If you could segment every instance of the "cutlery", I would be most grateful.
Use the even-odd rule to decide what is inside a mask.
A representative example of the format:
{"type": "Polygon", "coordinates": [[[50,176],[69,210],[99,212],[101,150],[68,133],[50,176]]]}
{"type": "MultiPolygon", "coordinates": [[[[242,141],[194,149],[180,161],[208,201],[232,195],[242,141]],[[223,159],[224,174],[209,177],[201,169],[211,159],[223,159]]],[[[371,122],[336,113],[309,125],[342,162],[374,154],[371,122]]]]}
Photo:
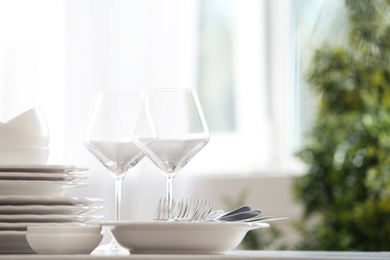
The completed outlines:
{"type": "Polygon", "coordinates": [[[156,211],[155,220],[172,221],[176,221],[219,222],[237,222],[258,223],[288,219],[288,217],[275,217],[271,215],[267,216],[258,216],[263,212],[259,209],[252,209],[248,206],[244,205],[227,212],[220,210],[216,210],[212,211],[213,204],[206,200],[199,200],[191,198],[192,199],[183,199],[178,202],[165,199],[160,199],[156,211]]]}
{"type": "Polygon", "coordinates": [[[190,198],[192,199],[183,199],[176,203],[176,200],[171,201],[167,199],[160,199],[157,207],[155,216],[155,220],[176,221],[199,221],[205,219],[207,215],[209,215],[213,207],[212,203],[206,200],[199,200],[190,198]]]}
{"type": "Polygon", "coordinates": [[[249,219],[243,220],[244,222],[259,223],[274,221],[281,220],[285,220],[290,218],[288,217],[280,217],[268,216],[264,216],[262,217],[257,217],[249,219]]]}
{"type": "Polygon", "coordinates": [[[222,216],[215,219],[215,220],[222,221],[242,221],[256,217],[260,214],[261,214],[261,210],[248,210],[250,211],[245,211],[233,214],[225,215],[222,216]]]}
{"type": "Polygon", "coordinates": [[[232,215],[243,212],[248,211],[252,210],[251,209],[249,206],[245,205],[241,206],[237,208],[223,214],[217,217],[220,218],[232,215]]]}

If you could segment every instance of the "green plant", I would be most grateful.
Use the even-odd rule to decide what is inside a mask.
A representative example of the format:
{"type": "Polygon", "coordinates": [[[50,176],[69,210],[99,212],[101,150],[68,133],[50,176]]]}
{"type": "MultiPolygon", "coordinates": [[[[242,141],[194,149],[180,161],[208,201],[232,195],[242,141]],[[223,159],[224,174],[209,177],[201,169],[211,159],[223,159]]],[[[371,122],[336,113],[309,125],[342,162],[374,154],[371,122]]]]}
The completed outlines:
{"type": "Polygon", "coordinates": [[[296,179],[295,186],[296,197],[304,204],[305,212],[303,221],[300,226],[304,238],[298,246],[300,249],[377,251],[390,250],[390,78],[390,1],[381,0],[369,1],[346,0],[345,4],[349,14],[350,28],[350,38],[348,46],[331,47],[326,45],[316,51],[308,77],[308,81],[312,87],[320,96],[318,112],[307,143],[298,155],[309,167],[308,173],[296,179]],[[311,226],[303,225],[313,218],[318,220],[311,226]]]}

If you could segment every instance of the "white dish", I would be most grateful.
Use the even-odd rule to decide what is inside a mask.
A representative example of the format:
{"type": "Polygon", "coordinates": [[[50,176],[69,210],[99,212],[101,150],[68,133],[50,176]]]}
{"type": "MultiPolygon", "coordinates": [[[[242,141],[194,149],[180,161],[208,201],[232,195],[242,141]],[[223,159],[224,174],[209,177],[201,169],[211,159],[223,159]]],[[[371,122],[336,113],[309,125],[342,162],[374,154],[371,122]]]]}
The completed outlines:
{"type": "Polygon", "coordinates": [[[111,228],[111,232],[120,245],[128,249],[134,254],[224,254],[228,251],[238,246],[248,231],[259,228],[266,228],[270,225],[266,223],[223,222],[167,222],[163,221],[143,222],[127,222],[102,222],[103,227],[111,228]]]}
{"type": "Polygon", "coordinates": [[[68,189],[79,187],[87,186],[87,183],[76,182],[56,181],[39,181],[31,180],[33,181],[10,180],[0,180],[0,196],[11,195],[20,195],[43,196],[61,196],[65,194],[68,189]]]}
{"type": "Polygon", "coordinates": [[[20,171],[27,172],[43,172],[62,173],[71,172],[84,171],[88,170],[88,168],[71,165],[58,165],[38,164],[0,164],[0,171],[6,171],[8,172],[13,171],[22,172],[20,171]]]}
{"type": "Polygon", "coordinates": [[[90,254],[100,243],[102,241],[103,235],[99,234],[79,234],[27,234],[26,238],[31,248],[38,254],[90,254]]]}
{"type": "Polygon", "coordinates": [[[0,146],[35,147],[47,147],[49,142],[49,132],[48,125],[42,111],[39,107],[34,107],[16,116],[7,122],[0,124],[0,146]]]}
{"type": "Polygon", "coordinates": [[[94,206],[72,205],[0,205],[0,214],[66,214],[81,215],[103,209],[103,206],[94,206]]]}
{"type": "Polygon", "coordinates": [[[26,237],[27,231],[0,231],[0,254],[29,254],[34,253],[34,252],[29,245],[26,239],[26,237]]]}
{"type": "Polygon", "coordinates": [[[27,231],[27,227],[29,226],[38,225],[47,225],[50,223],[24,222],[18,222],[14,223],[10,222],[0,222],[0,232],[5,231],[27,231]]]}
{"type": "MultiPolygon", "coordinates": [[[[16,223],[8,222],[0,222],[0,231],[27,231],[27,228],[31,226],[38,226],[57,225],[62,225],[69,224],[73,225],[78,224],[73,222],[58,223],[54,222],[14,222],[16,223]]],[[[79,224],[82,225],[87,225],[83,223],[78,223],[79,224]]]]}
{"type": "Polygon", "coordinates": [[[83,206],[90,205],[95,205],[103,202],[104,200],[100,198],[77,197],[59,196],[19,196],[7,195],[5,196],[0,196],[0,205],[85,205],[83,206]]]}
{"type": "Polygon", "coordinates": [[[56,214],[48,214],[44,215],[36,214],[0,214],[0,222],[11,222],[15,223],[20,222],[37,222],[44,223],[42,222],[49,223],[67,223],[71,222],[82,223],[87,223],[98,219],[102,217],[101,215],[78,215],[56,214]]]}
{"type": "Polygon", "coordinates": [[[71,173],[50,173],[28,172],[1,172],[0,170],[0,180],[50,180],[75,181],[86,180],[87,176],[81,174],[71,173]]]}

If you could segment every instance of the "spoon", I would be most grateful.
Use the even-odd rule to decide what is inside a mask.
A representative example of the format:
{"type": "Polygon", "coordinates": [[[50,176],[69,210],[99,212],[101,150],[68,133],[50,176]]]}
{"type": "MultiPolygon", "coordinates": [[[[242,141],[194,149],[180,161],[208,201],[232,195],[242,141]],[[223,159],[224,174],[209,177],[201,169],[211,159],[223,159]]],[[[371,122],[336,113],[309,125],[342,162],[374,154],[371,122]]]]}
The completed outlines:
{"type": "Polygon", "coordinates": [[[226,215],[221,216],[217,218],[216,219],[216,220],[221,221],[242,221],[248,219],[253,218],[261,214],[261,210],[251,210],[247,211],[239,212],[238,213],[226,215]]]}
{"type": "Polygon", "coordinates": [[[214,217],[216,218],[220,218],[232,215],[243,212],[248,211],[252,210],[251,209],[249,206],[245,205],[244,205],[242,206],[241,206],[228,212],[224,213],[221,215],[214,217]]]}

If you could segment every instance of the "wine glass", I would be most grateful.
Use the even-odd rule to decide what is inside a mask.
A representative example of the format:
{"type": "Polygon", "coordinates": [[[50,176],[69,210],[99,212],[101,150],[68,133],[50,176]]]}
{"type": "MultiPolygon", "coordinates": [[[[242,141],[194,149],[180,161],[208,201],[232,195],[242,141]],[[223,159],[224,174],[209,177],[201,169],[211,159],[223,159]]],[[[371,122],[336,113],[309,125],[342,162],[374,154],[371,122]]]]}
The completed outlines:
{"type": "Polygon", "coordinates": [[[150,89],[146,93],[136,120],[133,131],[133,138],[134,142],[154,164],[162,170],[166,178],[167,194],[166,194],[169,205],[172,205],[173,197],[173,181],[178,172],[208,143],[209,137],[209,132],[196,91],[192,89],[150,89]]]}
{"type": "MultiPolygon", "coordinates": [[[[144,156],[143,152],[133,143],[132,132],[133,125],[143,97],[143,92],[130,91],[126,92],[114,91],[98,91],[95,94],[82,134],[82,143],[109,171],[115,179],[115,221],[121,221],[121,199],[122,181],[129,169],[135,166],[144,156]]],[[[113,238],[110,243],[98,249],[105,251],[125,251],[113,238]]]]}

